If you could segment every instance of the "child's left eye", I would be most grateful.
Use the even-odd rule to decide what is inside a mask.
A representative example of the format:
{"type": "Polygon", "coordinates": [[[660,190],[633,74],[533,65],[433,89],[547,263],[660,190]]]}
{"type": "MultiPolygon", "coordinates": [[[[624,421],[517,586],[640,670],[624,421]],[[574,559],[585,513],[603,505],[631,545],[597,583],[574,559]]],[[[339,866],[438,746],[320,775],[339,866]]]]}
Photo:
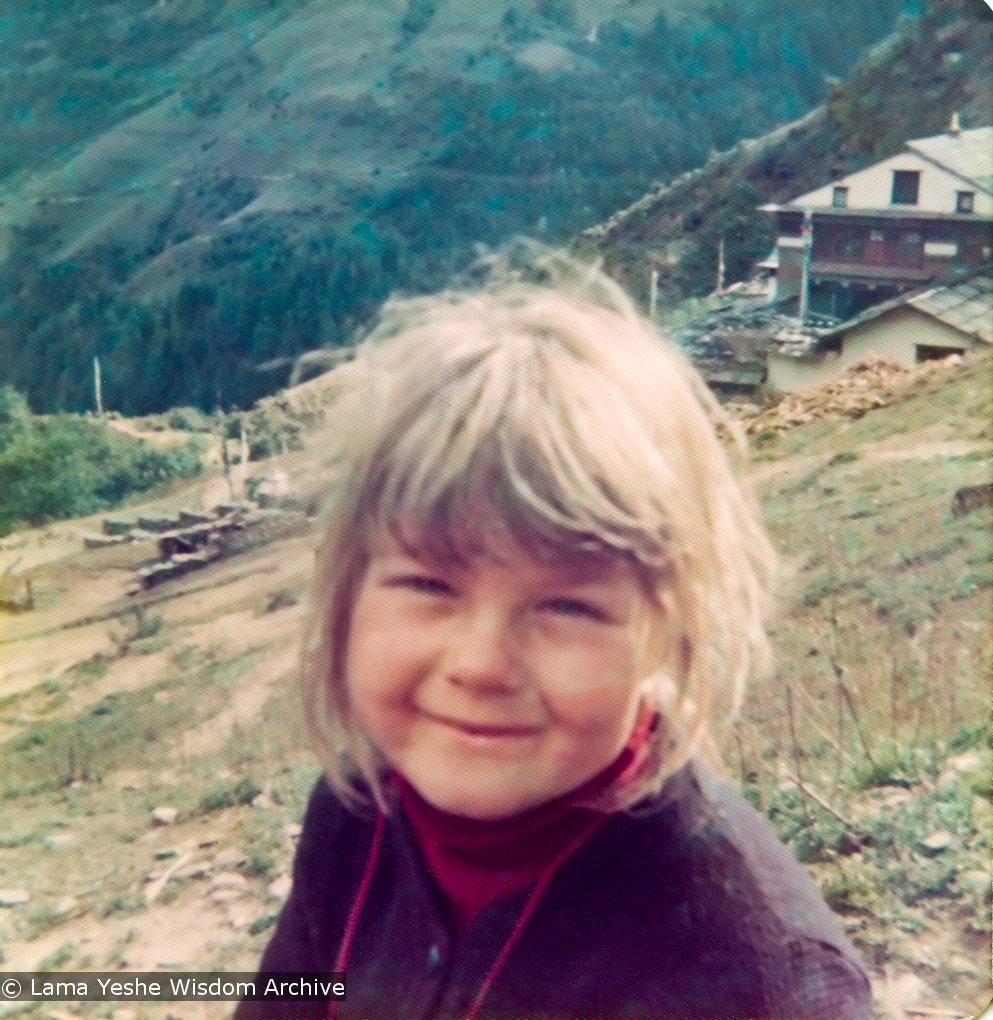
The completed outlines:
{"type": "Polygon", "coordinates": [[[443,595],[450,594],[453,590],[450,584],[443,579],[429,575],[411,574],[391,578],[388,583],[390,587],[403,588],[418,593],[432,595],[443,595]]]}
{"type": "Polygon", "coordinates": [[[542,604],[542,608],[555,614],[564,616],[585,618],[598,621],[604,621],[608,618],[606,612],[595,604],[579,599],[558,597],[545,600],[542,604]]]}

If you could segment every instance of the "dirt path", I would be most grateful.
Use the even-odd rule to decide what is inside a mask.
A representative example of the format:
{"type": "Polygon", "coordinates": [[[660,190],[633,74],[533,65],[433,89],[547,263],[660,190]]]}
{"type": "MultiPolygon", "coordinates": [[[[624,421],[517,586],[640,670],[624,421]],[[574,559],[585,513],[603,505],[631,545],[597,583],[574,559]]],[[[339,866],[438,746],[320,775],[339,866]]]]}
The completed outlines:
{"type": "MultiPolygon", "coordinates": [[[[989,453],[993,458],[993,450],[988,443],[975,440],[916,440],[911,437],[899,436],[886,439],[877,443],[865,444],[858,448],[858,456],[863,461],[885,462],[890,461],[924,460],[940,457],[947,458],[967,456],[974,453],[989,453]]],[[[826,456],[822,455],[794,456],[753,465],[749,475],[753,484],[760,486],[769,481],[787,475],[802,475],[826,463],[826,456]]]]}

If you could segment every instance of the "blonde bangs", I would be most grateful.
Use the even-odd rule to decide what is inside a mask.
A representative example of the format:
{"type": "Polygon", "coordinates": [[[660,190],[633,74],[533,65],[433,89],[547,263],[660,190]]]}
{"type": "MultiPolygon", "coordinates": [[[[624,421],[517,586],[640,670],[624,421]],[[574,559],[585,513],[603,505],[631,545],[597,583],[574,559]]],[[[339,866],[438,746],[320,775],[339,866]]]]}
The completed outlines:
{"type": "MultiPolygon", "coordinates": [[[[678,466],[667,456],[666,443],[645,445],[646,424],[627,379],[611,377],[611,358],[599,359],[589,314],[576,316],[595,344],[575,344],[575,334],[519,321],[505,324],[514,333],[482,332],[471,300],[453,321],[435,322],[429,336],[413,332],[401,339],[410,354],[433,347],[448,358],[443,375],[433,374],[421,388],[405,373],[405,387],[377,396],[389,409],[361,500],[379,530],[398,534],[408,543],[438,556],[466,560],[507,539],[542,558],[590,553],[624,554],[651,571],[663,571],[668,561],[669,518],[685,516],[678,466]],[[453,362],[451,352],[460,347],[464,358],[453,362]]],[[[576,312],[571,301],[549,306],[528,309],[529,315],[545,323],[576,312]]]]}

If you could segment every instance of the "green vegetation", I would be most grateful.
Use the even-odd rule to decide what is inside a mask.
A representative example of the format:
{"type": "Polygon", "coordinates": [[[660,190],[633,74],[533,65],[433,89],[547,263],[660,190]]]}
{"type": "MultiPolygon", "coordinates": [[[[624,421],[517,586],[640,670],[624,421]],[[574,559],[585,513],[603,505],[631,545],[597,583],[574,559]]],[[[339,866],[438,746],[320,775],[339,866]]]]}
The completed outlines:
{"type": "Polygon", "coordinates": [[[254,936],[263,933],[275,924],[279,916],[277,912],[271,912],[261,916],[251,923],[249,927],[249,933],[254,936]]]}
{"type": "Polygon", "coordinates": [[[44,973],[64,968],[67,963],[75,957],[78,948],[72,941],[61,945],[54,952],[42,959],[39,963],[37,968],[39,972],[44,973]]]}
{"type": "Polygon", "coordinates": [[[916,380],[904,399],[845,424],[814,422],[768,440],[762,454],[786,467],[762,486],[763,506],[786,566],[785,602],[772,628],[778,665],[772,678],[755,686],[737,730],[732,761],[749,797],[816,876],[829,902],[842,916],[866,959],[891,971],[912,970],[940,994],[956,986],[952,968],[942,973],[914,958],[913,934],[954,926],[967,957],[989,926],[989,884],[970,878],[988,868],[993,810],[989,801],[992,758],[989,715],[990,603],[993,569],[989,512],[982,510],[956,517],[951,512],[952,497],[959,486],[981,484],[993,476],[993,452],[987,447],[958,455],[939,454],[942,443],[977,434],[988,417],[990,357],[981,357],[948,374],[916,380]]]}
{"type": "Polygon", "coordinates": [[[217,786],[203,794],[200,799],[200,807],[203,812],[211,812],[239,805],[248,805],[261,792],[261,788],[249,778],[244,777],[231,784],[225,784],[217,786]]]}
{"type": "Polygon", "coordinates": [[[137,745],[144,745],[144,755],[186,716],[174,703],[156,702],[152,690],[135,694],[112,694],[102,699],[80,716],[71,720],[58,719],[34,724],[25,733],[8,744],[8,752],[17,762],[9,774],[9,793],[25,789],[54,788],[74,782],[99,779],[108,771],[133,758],[137,745]]]}
{"type": "MultiPolygon", "coordinates": [[[[35,721],[25,724],[23,732],[5,743],[3,752],[9,763],[3,778],[5,796],[20,796],[67,787],[74,783],[100,781],[115,769],[154,763],[170,745],[170,740],[187,726],[193,712],[203,719],[224,705],[227,688],[250,666],[256,653],[250,651],[234,659],[219,659],[213,651],[197,651],[183,657],[184,666],[173,666],[178,673],[136,691],[112,691],[76,715],[35,721]]],[[[228,785],[217,786],[206,793],[198,808],[203,812],[249,802],[260,790],[247,779],[228,785]]],[[[85,685],[88,671],[78,667],[74,671],[85,685]]],[[[128,655],[128,642],[118,643],[118,655],[128,655]]],[[[137,616],[138,628],[157,618],[137,616]]],[[[103,658],[101,676],[106,675],[110,660],[103,658]]],[[[156,635],[162,629],[160,623],[154,624],[156,635]]]]}
{"type": "Polygon", "coordinates": [[[2,12],[2,27],[9,54],[2,73],[8,86],[0,90],[0,113],[7,128],[0,140],[0,178],[59,159],[95,133],[147,107],[174,89],[192,89],[197,69],[181,63],[182,54],[208,34],[229,29],[251,17],[262,27],[274,5],[268,0],[191,0],[182,4],[152,7],[140,0],[122,0],[111,6],[94,5],[86,0],[40,0],[29,5],[9,6],[2,12]]]}
{"type": "MultiPolygon", "coordinates": [[[[667,5],[610,3],[591,39],[587,15],[571,0],[529,0],[508,5],[502,16],[468,0],[410,0],[390,14],[370,10],[368,27],[355,17],[345,36],[335,35],[337,6],[309,24],[299,64],[277,56],[299,12],[270,2],[75,3],[39,5],[3,19],[10,76],[17,84],[0,95],[8,131],[0,151],[7,258],[0,263],[0,360],[35,412],[80,411],[89,406],[92,358],[101,358],[105,407],[132,416],[178,406],[244,408],[284,384],[294,358],[304,350],[346,342],[391,291],[437,288],[466,266],[480,249],[524,232],[558,243],[637,198],[655,180],[672,178],[739,142],[806,112],[825,97],[824,75],[846,74],[864,46],[883,37],[913,0],[846,1],[801,5],[776,0],[667,5]],[[320,47],[328,93],[310,93],[307,46],[320,47]],[[140,112],[141,145],[136,144],[125,119],[140,112]],[[363,53],[369,76],[355,76],[354,52],[363,53]]],[[[680,210],[691,245],[671,284],[694,293],[713,284],[717,239],[724,237],[729,279],[740,278],[769,247],[769,224],[753,212],[769,196],[766,180],[730,182],[680,210]]]]}
{"type": "Polygon", "coordinates": [[[52,520],[83,516],[117,505],[132,493],[142,491],[170,478],[192,476],[201,468],[201,445],[196,438],[169,449],[160,449],[114,430],[106,422],[65,414],[48,417],[33,417],[24,398],[9,386],[0,387],[0,507],[0,535],[25,525],[39,525],[52,520]]]}

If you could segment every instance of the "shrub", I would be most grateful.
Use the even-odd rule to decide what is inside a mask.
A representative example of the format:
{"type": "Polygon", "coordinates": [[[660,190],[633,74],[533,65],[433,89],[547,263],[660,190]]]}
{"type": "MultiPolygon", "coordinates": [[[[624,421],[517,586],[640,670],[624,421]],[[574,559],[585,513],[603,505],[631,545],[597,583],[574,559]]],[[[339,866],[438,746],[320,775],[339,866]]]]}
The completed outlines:
{"type": "Polygon", "coordinates": [[[249,927],[249,933],[252,935],[257,935],[274,925],[279,916],[277,912],[271,912],[260,917],[253,921],[249,927]]]}
{"type": "Polygon", "coordinates": [[[273,875],[276,871],[277,863],[274,857],[267,853],[256,850],[252,853],[243,870],[248,876],[267,877],[273,875]]]}
{"type": "Polygon", "coordinates": [[[209,430],[210,422],[208,417],[198,408],[186,406],[182,406],[171,409],[166,416],[167,424],[170,429],[192,432],[201,432],[209,430]]]}
{"type": "MultiPolygon", "coordinates": [[[[194,437],[181,446],[162,450],[113,430],[108,425],[72,415],[30,419],[26,425],[12,412],[7,419],[21,424],[3,430],[4,397],[0,393],[0,490],[5,495],[0,510],[0,535],[24,525],[35,526],[52,521],[91,514],[118,504],[130,493],[143,490],[174,477],[189,477],[201,469],[200,444],[194,437]]],[[[6,392],[6,407],[10,411],[13,399],[6,392]]]]}
{"type": "Polygon", "coordinates": [[[204,813],[223,809],[239,805],[248,805],[261,792],[261,788],[252,780],[245,777],[232,786],[219,787],[209,791],[200,798],[200,808],[204,813]]]}
{"type": "Polygon", "coordinates": [[[29,433],[31,428],[32,416],[26,400],[23,395],[9,385],[0,386],[0,455],[9,446],[24,439],[29,433]]]}
{"type": "Polygon", "coordinates": [[[833,455],[828,462],[828,467],[854,462],[858,459],[858,453],[853,450],[843,450],[833,455]]]}
{"type": "Polygon", "coordinates": [[[983,720],[976,720],[960,724],[952,735],[948,743],[948,752],[954,754],[975,747],[981,747],[989,744],[990,736],[987,722],[983,720]]]}
{"type": "Polygon", "coordinates": [[[272,402],[261,404],[243,416],[248,441],[250,461],[258,461],[290,451],[301,449],[303,444],[301,423],[288,411],[272,402]]]}
{"type": "Polygon", "coordinates": [[[872,914],[876,912],[878,904],[877,898],[870,879],[859,868],[841,866],[833,876],[827,881],[822,889],[825,900],[834,911],[841,913],[861,913],[872,914]]]}

